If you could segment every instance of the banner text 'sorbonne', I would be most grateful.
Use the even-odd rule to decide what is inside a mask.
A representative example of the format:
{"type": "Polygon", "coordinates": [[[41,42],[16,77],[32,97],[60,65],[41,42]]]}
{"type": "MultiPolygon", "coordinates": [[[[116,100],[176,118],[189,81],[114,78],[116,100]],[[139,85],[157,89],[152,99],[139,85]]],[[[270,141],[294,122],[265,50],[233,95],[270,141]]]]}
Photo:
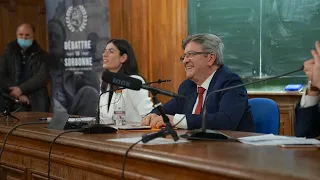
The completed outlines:
{"type": "Polygon", "coordinates": [[[78,66],[92,66],[92,57],[83,57],[79,58],[66,58],[64,59],[65,63],[65,67],[78,66]]]}

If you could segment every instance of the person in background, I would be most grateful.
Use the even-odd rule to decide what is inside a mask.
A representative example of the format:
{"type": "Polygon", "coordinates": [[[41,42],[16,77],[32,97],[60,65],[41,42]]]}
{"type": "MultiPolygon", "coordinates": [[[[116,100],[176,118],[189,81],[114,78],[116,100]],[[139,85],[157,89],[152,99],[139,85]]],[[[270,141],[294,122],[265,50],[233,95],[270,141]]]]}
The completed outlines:
{"type": "MultiPolygon", "coordinates": [[[[182,43],[182,47],[185,53],[179,58],[183,64],[186,72],[187,80],[183,81],[179,88],[178,93],[187,97],[189,105],[185,99],[177,98],[173,98],[168,102],[163,105],[163,109],[168,116],[172,125],[183,119],[177,126],[178,128],[189,129],[197,129],[201,127],[201,122],[202,106],[207,95],[207,129],[213,129],[246,131],[253,132],[255,128],[250,108],[248,104],[248,95],[245,87],[236,88],[225,91],[212,94],[208,96],[213,91],[242,84],[243,83],[238,75],[230,71],[227,66],[223,64],[223,50],[224,46],[220,38],[211,34],[197,34],[187,37],[182,43]]],[[[161,116],[159,116],[157,111],[153,109],[152,113],[145,117],[142,121],[142,125],[150,125],[157,128],[165,125],[161,116]]]]}
{"type": "Polygon", "coordinates": [[[300,102],[296,105],[295,112],[295,117],[294,128],[295,136],[302,137],[316,137],[320,135],[320,106],[319,102],[320,98],[320,42],[316,40],[315,46],[317,50],[311,50],[311,55],[312,53],[313,58],[304,62],[304,71],[307,76],[309,81],[307,89],[303,95],[300,102]]]}
{"type": "MultiPolygon", "coordinates": [[[[48,67],[46,61],[51,58],[48,53],[42,49],[35,39],[35,28],[30,24],[24,23],[19,25],[16,32],[17,39],[14,40],[8,43],[3,53],[0,58],[0,89],[5,92],[18,99],[21,104],[22,102],[22,107],[19,111],[31,111],[48,112],[50,105],[50,99],[48,94],[47,85],[49,78],[48,67]]],[[[1,105],[5,101],[2,99],[1,105]]]]}
{"type": "MultiPolygon", "coordinates": [[[[152,103],[148,95],[148,91],[144,90],[135,91],[129,89],[125,89],[121,91],[102,93],[99,104],[100,112],[100,118],[102,122],[106,124],[113,123],[111,120],[114,112],[114,104],[119,100],[121,95],[122,95],[125,102],[125,116],[127,121],[136,122],[140,123],[141,119],[146,115],[151,112],[152,108],[152,103]]],[[[103,68],[108,71],[125,75],[138,79],[145,83],[144,79],[139,73],[138,69],[135,55],[133,49],[129,43],[125,40],[121,39],[111,39],[107,44],[103,54],[103,68]]],[[[113,85],[102,82],[101,89],[101,93],[111,90],[117,89],[119,87],[114,87],[113,85]]]]}

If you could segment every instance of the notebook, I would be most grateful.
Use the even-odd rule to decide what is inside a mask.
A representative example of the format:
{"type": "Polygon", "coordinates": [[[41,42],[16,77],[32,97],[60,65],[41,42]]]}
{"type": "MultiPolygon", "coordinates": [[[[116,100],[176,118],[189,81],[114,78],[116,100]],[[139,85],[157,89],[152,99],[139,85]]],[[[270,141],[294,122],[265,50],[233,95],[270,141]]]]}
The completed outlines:
{"type": "Polygon", "coordinates": [[[140,124],[125,124],[127,125],[118,126],[116,127],[120,130],[146,130],[151,129],[151,126],[144,126],[140,124]]]}

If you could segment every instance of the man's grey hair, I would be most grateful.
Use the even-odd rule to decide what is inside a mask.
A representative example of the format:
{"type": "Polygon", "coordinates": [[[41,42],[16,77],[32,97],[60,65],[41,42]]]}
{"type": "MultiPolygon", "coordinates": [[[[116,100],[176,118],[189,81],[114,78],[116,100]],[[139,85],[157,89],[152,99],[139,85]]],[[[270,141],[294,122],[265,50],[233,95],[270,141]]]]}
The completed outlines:
{"type": "Polygon", "coordinates": [[[186,45],[191,42],[195,42],[200,44],[202,47],[204,51],[209,52],[216,54],[216,59],[214,64],[215,64],[218,66],[222,66],[223,64],[223,55],[224,45],[222,41],[218,36],[211,34],[206,33],[202,33],[200,34],[196,34],[188,36],[187,38],[182,41],[182,48],[185,49],[186,45]]]}

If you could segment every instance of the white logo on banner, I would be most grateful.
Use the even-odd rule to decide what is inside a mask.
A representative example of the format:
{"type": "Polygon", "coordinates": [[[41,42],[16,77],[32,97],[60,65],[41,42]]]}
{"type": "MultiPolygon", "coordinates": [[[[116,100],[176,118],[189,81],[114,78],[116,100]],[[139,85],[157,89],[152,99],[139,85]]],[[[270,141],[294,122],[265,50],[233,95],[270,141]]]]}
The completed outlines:
{"type": "Polygon", "coordinates": [[[87,24],[87,13],[85,9],[82,5],[79,5],[75,7],[72,6],[68,7],[66,14],[66,22],[67,26],[71,32],[80,32],[84,30],[87,24]]]}

